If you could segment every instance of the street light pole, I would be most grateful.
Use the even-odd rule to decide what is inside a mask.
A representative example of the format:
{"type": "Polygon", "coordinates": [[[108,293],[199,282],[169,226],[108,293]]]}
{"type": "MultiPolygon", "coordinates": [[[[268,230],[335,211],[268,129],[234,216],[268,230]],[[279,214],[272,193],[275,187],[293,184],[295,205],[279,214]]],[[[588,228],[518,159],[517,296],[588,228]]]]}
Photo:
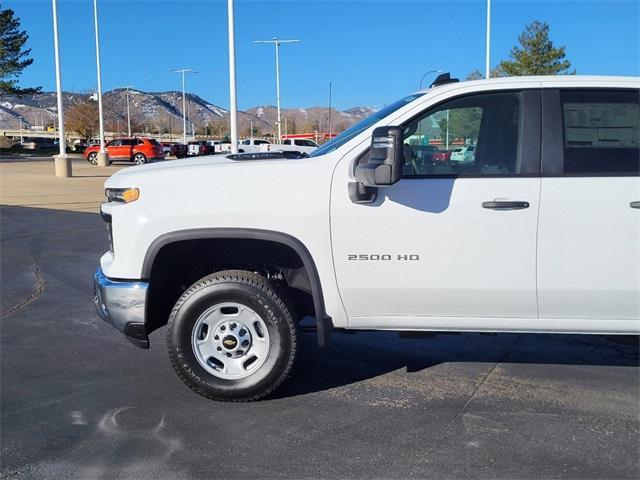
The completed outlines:
{"type": "Polygon", "coordinates": [[[490,40],[491,18],[491,0],[487,0],[486,26],[486,47],[485,70],[485,78],[490,78],[490,40]]]}
{"type": "Polygon", "coordinates": [[[421,91],[422,87],[422,84],[426,76],[433,73],[442,73],[442,70],[438,69],[439,70],[431,70],[426,72],[421,78],[419,84],[419,88],[421,91]]]}
{"type": "Polygon", "coordinates": [[[108,157],[105,146],[104,122],[102,96],[101,73],[100,55],[99,36],[98,19],[97,0],[93,0],[94,14],[95,39],[96,51],[97,81],[97,89],[99,113],[100,145],[100,149],[97,155],[97,166],[107,167],[108,163],[108,157]]]}
{"type": "Polygon", "coordinates": [[[229,76],[230,98],[230,120],[231,154],[238,154],[237,110],[237,94],[236,79],[235,56],[235,40],[234,17],[234,0],[228,0],[228,38],[229,60],[229,76]]]}
{"type": "Polygon", "coordinates": [[[59,116],[59,155],[54,156],[54,168],[56,177],[70,177],[72,173],[71,161],[66,154],[66,148],[64,130],[64,118],[61,79],[61,74],[59,48],[57,9],[57,0],[52,0],[53,20],[54,47],[56,82],[57,105],[59,116]]]}
{"type": "Polygon", "coordinates": [[[276,76],[276,90],[277,112],[278,139],[277,143],[280,144],[282,136],[281,118],[280,97],[280,85],[279,62],[279,48],[281,44],[286,43],[298,43],[301,41],[296,39],[290,40],[281,40],[274,36],[272,40],[257,40],[253,43],[271,43],[275,45],[276,76]]]}
{"type": "Polygon", "coordinates": [[[131,129],[130,114],[129,95],[129,88],[127,85],[126,92],[127,112],[128,135],[128,137],[131,137],[131,129]]]}
{"type": "Polygon", "coordinates": [[[328,131],[329,129],[329,140],[331,140],[332,136],[332,83],[330,80],[329,85],[329,107],[328,120],[329,126],[328,131]]]}
{"type": "Polygon", "coordinates": [[[130,117],[129,96],[129,89],[135,87],[128,85],[130,86],[126,86],[116,87],[118,89],[126,89],[126,93],[127,113],[128,136],[129,137],[131,137],[131,126],[130,117]]]}
{"type": "Polygon", "coordinates": [[[181,73],[182,77],[182,97],[183,109],[182,107],[183,115],[183,144],[187,144],[186,116],[186,107],[185,74],[188,73],[198,73],[192,69],[188,68],[184,68],[182,69],[171,69],[170,71],[174,73],[181,73]]]}

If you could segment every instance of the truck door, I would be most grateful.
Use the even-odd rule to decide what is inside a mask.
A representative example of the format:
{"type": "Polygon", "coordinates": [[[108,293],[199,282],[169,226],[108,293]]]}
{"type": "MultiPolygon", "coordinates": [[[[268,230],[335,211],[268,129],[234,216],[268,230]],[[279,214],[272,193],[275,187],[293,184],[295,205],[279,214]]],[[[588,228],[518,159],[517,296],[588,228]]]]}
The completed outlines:
{"type": "MultiPolygon", "coordinates": [[[[527,90],[476,94],[457,97],[430,109],[404,124],[405,164],[403,178],[392,187],[378,188],[378,198],[370,204],[354,204],[349,198],[343,175],[334,175],[331,209],[331,230],[338,287],[351,327],[411,328],[421,327],[476,328],[487,318],[535,318],[537,314],[536,291],[536,240],[540,187],[540,90],[527,90]],[[433,146],[445,151],[474,146],[474,154],[455,160],[433,160],[433,146]]],[[[352,159],[345,157],[342,162],[351,164],[346,169],[353,168],[352,159]]]]}
{"type": "Polygon", "coordinates": [[[637,333],[640,328],[638,321],[640,317],[640,105],[638,89],[588,90],[545,90],[543,104],[543,167],[538,254],[538,283],[540,318],[584,320],[585,329],[608,330],[629,332],[629,325],[637,333]],[[599,318],[606,322],[593,322],[599,318]]]}

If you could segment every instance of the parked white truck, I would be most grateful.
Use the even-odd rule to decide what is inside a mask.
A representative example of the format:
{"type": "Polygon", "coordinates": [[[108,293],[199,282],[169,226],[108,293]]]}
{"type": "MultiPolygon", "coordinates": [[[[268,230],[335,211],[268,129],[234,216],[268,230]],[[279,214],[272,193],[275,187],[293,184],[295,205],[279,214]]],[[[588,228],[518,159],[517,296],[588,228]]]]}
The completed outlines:
{"type": "Polygon", "coordinates": [[[485,332],[533,332],[636,335],[640,333],[640,241],[639,78],[573,76],[500,78],[459,83],[441,75],[431,88],[404,97],[358,123],[305,158],[287,159],[278,154],[222,156],[155,164],[121,170],[107,180],[102,215],[108,226],[111,242],[94,277],[97,312],[141,348],[149,347],[149,334],[166,324],[169,357],[180,378],[199,395],[218,400],[257,400],[275,390],[289,374],[299,348],[298,323],[305,317],[315,317],[319,344],[326,344],[332,329],[485,332]],[[429,156],[417,156],[405,139],[440,124],[445,117],[455,117],[460,130],[448,133],[475,146],[474,158],[464,162],[429,162],[429,156]]]}
{"type": "Polygon", "coordinates": [[[301,154],[309,154],[316,150],[320,146],[312,140],[306,139],[284,139],[281,144],[276,144],[264,139],[247,138],[238,142],[238,149],[240,153],[259,153],[284,151],[291,152],[297,152],[301,154]]]}

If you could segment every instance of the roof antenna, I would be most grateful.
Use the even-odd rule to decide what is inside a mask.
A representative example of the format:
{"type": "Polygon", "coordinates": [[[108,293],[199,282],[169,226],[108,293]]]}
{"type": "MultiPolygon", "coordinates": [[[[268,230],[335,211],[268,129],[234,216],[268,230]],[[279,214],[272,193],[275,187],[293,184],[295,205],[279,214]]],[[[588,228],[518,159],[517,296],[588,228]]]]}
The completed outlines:
{"type": "Polygon", "coordinates": [[[429,87],[433,87],[450,83],[459,82],[459,79],[455,78],[451,78],[450,74],[448,71],[447,73],[443,73],[437,76],[433,82],[429,87]]]}

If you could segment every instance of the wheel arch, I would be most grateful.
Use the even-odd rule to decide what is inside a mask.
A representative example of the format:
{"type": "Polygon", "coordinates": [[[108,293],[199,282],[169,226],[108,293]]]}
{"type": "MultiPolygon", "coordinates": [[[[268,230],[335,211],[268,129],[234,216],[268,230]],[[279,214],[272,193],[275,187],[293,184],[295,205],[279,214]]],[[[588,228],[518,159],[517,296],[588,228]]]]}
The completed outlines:
{"type": "Polygon", "coordinates": [[[333,326],[332,320],[326,313],[322,286],[316,265],[310,252],[300,240],[286,233],[276,231],[244,228],[199,228],[170,232],[162,235],[155,239],[148,248],[143,261],[141,277],[150,281],[155,261],[162,249],[170,245],[191,240],[248,240],[269,242],[290,248],[299,258],[302,263],[310,285],[311,294],[316,321],[318,343],[321,347],[326,345],[333,326]]]}

